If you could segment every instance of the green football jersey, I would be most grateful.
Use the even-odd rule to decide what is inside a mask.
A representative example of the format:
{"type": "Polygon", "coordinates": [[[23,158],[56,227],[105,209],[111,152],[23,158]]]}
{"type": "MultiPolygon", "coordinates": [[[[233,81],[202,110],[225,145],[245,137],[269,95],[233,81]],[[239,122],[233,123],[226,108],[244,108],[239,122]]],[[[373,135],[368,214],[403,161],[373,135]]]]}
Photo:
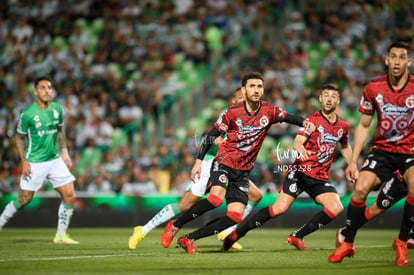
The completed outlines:
{"type": "MultiPolygon", "coordinates": [[[[216,155],[218,151],[218,146],[217,146],[213,144],[212,145],[208,151],[207,152],[203,159],[204,161],[208,161],[214,158],[216,155]]],[[[222,115],[222,114],[229,108],[224,108],[219,115],[219,119],[222,115]]],[[[224,138],[225,138],[225,135],[221,136],[224,138]]]]}
{"type": "Polygon", "coordinates": [[[27,160],[32,163],[47,161],[54,159],[58,157],[57,138],[58,126],[63,125],[63,109],[61,105],[51,101],[48,109],[40,109],[35,101],[23,111],[20,116],[17,128],[17,132],[21,134],[26,134],[28,138],[27,142],[26,155],[27,160]]]}

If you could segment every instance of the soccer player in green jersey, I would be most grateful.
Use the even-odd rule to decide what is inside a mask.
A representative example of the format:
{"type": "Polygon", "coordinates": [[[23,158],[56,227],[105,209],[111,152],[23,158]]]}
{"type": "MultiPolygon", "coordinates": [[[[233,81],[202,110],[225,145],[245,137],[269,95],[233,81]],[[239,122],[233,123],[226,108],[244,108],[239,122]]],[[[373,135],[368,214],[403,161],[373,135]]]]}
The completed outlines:
{"type": "Polygon", "coordinates": [[[20,186],[17,200],[13,200],[8,203],[0,216],[0,231],[10,218],[32,201],[35,192],[41,188],[46,177],[53,187],[60,195],[62,199],[58,212],[58,221],[57,230],[53,243],[78,244],[78,242],[70,238],[67,232],[72,214],[76,197],[73,182],[75,178],[69,170],[72,166],[72,162],[67,149],[63,118],[63,107],[59,104],[51,101],[53,92],[51,82],[48,78],[44,77],[37,78],[34,84],[35,88],[34,93],[37,97],[36,101],[26,108],[21,114],[19,120],[15,137],[15,141],[21,161],[22,172],[20,179],[20,186]],[[24,140],[27,136],[27,147],[24,140]]]}

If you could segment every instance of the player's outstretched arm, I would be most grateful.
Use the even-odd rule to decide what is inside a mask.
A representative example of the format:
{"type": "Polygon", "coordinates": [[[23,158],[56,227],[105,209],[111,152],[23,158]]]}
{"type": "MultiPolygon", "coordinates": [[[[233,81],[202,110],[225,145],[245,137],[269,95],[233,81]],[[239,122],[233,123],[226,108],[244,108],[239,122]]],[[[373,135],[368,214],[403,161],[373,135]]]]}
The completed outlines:
{"type": "Polygon", "coordinates": [[[310,155],[315,154],[315,152],[310,151],[305,148],[304,145],[308,138],[308,137],[305,136],[300,134],[297,134],[295,138],[293,146],[295,150],[299,153],[299,155],[303,160],[307,160],[308,159],[310,155]]]}
{"type": "Polygon", "coordinates": [[[283,122],[284,122],[302,127],[302,126],[305,127],[306,131],[309,133],[310,133],[314,132],[316,128],[314,124],[311,122],[298,115],[287,113],[283,120],[283,122]]]}

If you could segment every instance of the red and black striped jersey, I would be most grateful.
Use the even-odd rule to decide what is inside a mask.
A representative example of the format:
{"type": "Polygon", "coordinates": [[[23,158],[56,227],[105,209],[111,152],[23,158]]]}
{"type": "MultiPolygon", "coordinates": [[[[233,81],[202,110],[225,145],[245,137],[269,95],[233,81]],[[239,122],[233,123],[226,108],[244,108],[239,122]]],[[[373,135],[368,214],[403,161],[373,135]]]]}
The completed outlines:
{"type": "Polygon", "coordinates": [[[413,154],[414,144],[414,77],[410,75],[406,84],[398,91],[394,90],[388,80],[387,74],[369,82],[365,88],[363,95],[360,102],[359,111],[364,114],[369,115],[373,115],[376,111],[378,119],[375,138],[373,142],[373,148],[390,152],[405,154],[413,154]]]}
{"type": "Polygon", "coordinates": [[[295,161],[292,169],[295,169],[313,178],[325,181],[328,181],[330,172],[331,164],[333,160],[334,153],[336,149],[337,143],[346,144],[348,143],[348,122],[338,116],[335,122],[331,122],[319,111],[318,111],[306,117],[306,119],[315,124],[316,129],[313,133],[309,134],[303,127],[298,130],[297,134],[306,136],[308,138],[304,144],[305,149],[316,153],[309,156],[308,160],[302,160],[299,155],[295,161]]]}
{"type": "Polygon", "coordinates": [[[220,145],[216,158],[218,162],[222,164],[237,170],[251,170],[254,164],[265,137],[271,126],[275,123],[282,122],[285,117],[287,112],[264,101],[261,101],[261,107],[254,113],[249,113],[244,102],[234,105],[227,110],[216,123],[215,126],[221,133],[227,133],[227,137],[224,142],[220,145]]]}

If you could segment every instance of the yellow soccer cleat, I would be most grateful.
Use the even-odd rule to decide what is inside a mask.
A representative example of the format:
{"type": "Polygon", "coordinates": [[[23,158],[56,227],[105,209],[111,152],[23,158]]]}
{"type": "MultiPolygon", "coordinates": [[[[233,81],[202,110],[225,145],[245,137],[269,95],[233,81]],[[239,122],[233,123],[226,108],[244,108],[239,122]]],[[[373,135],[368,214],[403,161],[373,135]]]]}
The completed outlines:
{"type": "Polygon", "coordinates": [[[142,226],[136,226],[132,235],[129,239],[128,242],[129,249],[133,250],[136,249],[137,245],[143,240],[145,236],[143,232],[142,231],[142,226]]]}
{"type": "Polygon", "coordinates": [[[54,243],[57,244],[79,244],[79,242],[74,240],[69,237],[69,234],[64,234],[66,235],[59,236],[55,236],[53,240],[54,243]]]}
{"type": "MultiPolygon", "coordinates": [[[[224,240],[227,236],[227,234],[223,231],[221,231],[221,232],[217,234],[217,238],[222,241],[224,241],[224,240]]],[[[238,250],[242,250],[242,245],[237,242],[236,242],[232,244],[232,248],[238,250]]]]}

